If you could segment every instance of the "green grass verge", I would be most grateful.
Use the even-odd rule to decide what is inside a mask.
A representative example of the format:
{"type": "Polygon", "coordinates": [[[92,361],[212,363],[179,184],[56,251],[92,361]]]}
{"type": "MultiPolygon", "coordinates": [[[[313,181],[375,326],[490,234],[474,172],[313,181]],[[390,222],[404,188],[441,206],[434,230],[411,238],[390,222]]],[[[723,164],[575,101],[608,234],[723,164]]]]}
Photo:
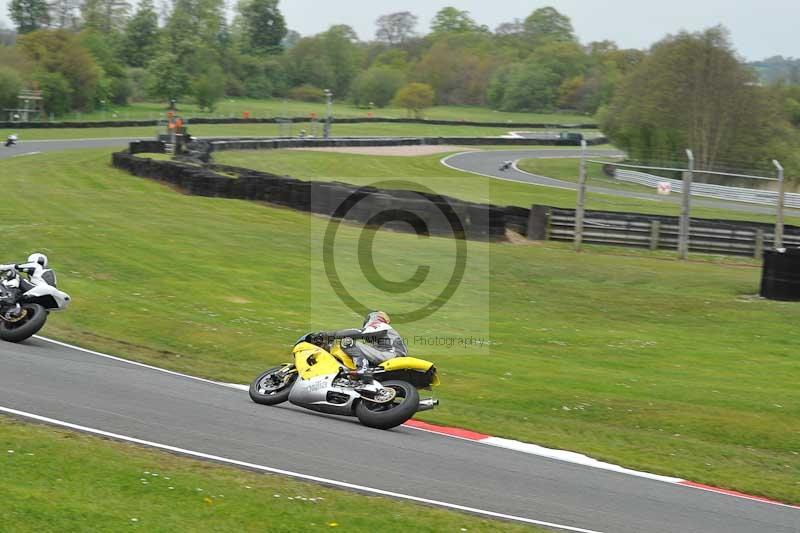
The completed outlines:
{"type": "Polygon", "coordinates": [[[138,530],[152,532],[190,531],[311,531],[315,530],[374,531],[531,531],[528,527],[376,497],[365,496],[273,475],[255,473],[212,464],[67,431],[22,423],[0,416],[0,485],[3,491],[0,519],[5,531],[24,532],[58,531],[65,532],[138,530]]]}
{"type": "MultiPolygon", "coordinates": [[[[214,154],[215,162],[289,175],[302,179],[338,180],[358,184],[369,184],[380,178],[401,178],[410,184],[417,183],[424,185],[432,178],[436,179],[437,191],[459,198],[481,202],[528,207],[533,204],[551,205],[557,207],[574,208],[576,204],[576,191],[506,181],[468,174],[448,168],[440,163],[445,154],[417,157],[379,156],[299,150],[265,150],[261,151],[227,151],[214,154]]],[[[587,209],[634,212],[677,216],[680,212],[679,204],[663,200],[645,200],[590,193],[587,198],[587,209]]],[[[570,181],[578,171],[578,159],[541,159],[535,167],[529,163],[525,168],[535,173],[570,181]]],[[[692,212],[693,217],[747,220],[774,223],[774,216],[715,208],[693,207],[692,212]]],[[[597,166],[590,170],[592,179],[605,188],[608,180],[601,182],[602,172],[597,166]]],[[[653,193],[648,188],[618,184],[619,189],[653,193]]],[[[800,217],[786,217],[787,224],[800,224],[800,217]]]]}
{"type": "MultiPolygon", "coordinates": [[[[233,99],[227,98],[220,101],[213,113],[203,112],[195,104],[179,103],[179,114],[188,117],[242,117],[243,112],[248,111],[251,117],[308,116],[315,112],[320,119],[326,115],[326,105],[322,103],[311,103],[291,100],[277,99],[257,100],[241,98],[233,99]]],[[[591,124],[596,122],[595,117],[570,113],[524,113],[502,112],[479,106],[436,106],[425,110],[425,118],[429,119],[524,123],[571,124],[591,124]]],[[[62,121],[85,120],[115,120],[113,113],[117,114],[117,120],[166,118],[166,105],[162,103],[144,102],[96,111],[92,113],[72,113],[57,118],[62,121]]],[[[347,103],[334,102],[333,111],[335,117],[367,117],[370,112],[376,117],[405,118],[408,112],[402,108],[391,107],[370,110],[359,108],[347,103]]]]}
{"type": "MultiPolygon", "coordinates": [[[[756,261],[702,255],[683,263],[664,255],[592,246],[580,255],[557,243],[513,244],[469,243],[470,270],[463,290],[437,316],[398,328],[405,335],[464,337],[482,331],[486,305],[490,314],[491,352],[412,345],[413,354],[434,360],[442,371],[441,408],[423,414],[426,420],[586,453],[615,463],[800,503],[800,423],[798,305],[756,299],[760,273],[756,261]],[[488,283],[489,302],[482,301],[477,287],[488,283]]],[[[354,313],[343,313],[337,299],[325,292],[311,290],[326,285],[318,263],[311,260],[311,241],[327,228],[327,219],[242,201],[185,196],[152,181],[129,176],[110,167],[108,151],[93,150],[4,160],[0,186],[15,191],[13,203],[0,204],[0,214],[7,222],[3,254],[11,261],[39,248],[50,254],[64,289],[74,296],[71,310],[51,317],[43,334],[169,368],[232,382],[246,382],[267,365],[287,359],[291,342],[305,331],[345,327],[361,322],[354,313]]],[[[386,278],[404,280],[417,264],[431,264],[433,272],[446,269],[453,241],[379,231],[376,237],[377,260],[386,278]]],[[[390,311],[410,303],[363,284],[355,296],[390,311]]],[[[341,224],[341,259],[346,261],[361,233],[355,226],[341,224]]],[[[359,279],[359,269],[341,267],[347,287],[359,279]]],[[[458,178],[463,189],[478,191],[470,176],[445,176],[444,180],[458,178]]],[[[428,186],[439,188],[434,178],[426,178],[428,186]]]]}
{"type": "MultiPolygon", "coordinates": [[[[522,159],[516,163],[520,170],[534,174],[553,178],[575,183],[579,181],[578,159],[522,159]]],[[[587,185],[625,191],[631,191],[649,193],[655,193],[653,188],[617,180],[606,175],[599,164],[587,163],[587,185]]],[[[593,160],[608,161],[614,161],[614,159],[606,158],[593,158],[593,160]]]]}
{"type": "MultiPolygon", "coordinates": [[[[404,136],[408,137],[431,136],[500,136],[509,133],[509,128],[415,124],[370,123],[372,124],[334,124],[331,135],[340,136],[404,136]]],[[[4,138],[13,132],[18,134],[21,142],[37,140],[100,138],[127,138],[132,137],[151,138],[166,131],[164,127],[158,128],[154,125],[142,127],[104,128],[85,128],[0,130],[0,138],[4,138]]],[[[290,131],[281,128],[275,124],[206,124],[190,125],[189,129],[192,135],[202,137],[297,136],[304,128],[310,136],[312,131],[309,125],[300,123],[294,125],[290,131]]],[[[321,125],[317,132],[317,137],[322,135],[321,125]]],[[[588,135],[595,135],[597,132],[584,132],[588,135]]]]}

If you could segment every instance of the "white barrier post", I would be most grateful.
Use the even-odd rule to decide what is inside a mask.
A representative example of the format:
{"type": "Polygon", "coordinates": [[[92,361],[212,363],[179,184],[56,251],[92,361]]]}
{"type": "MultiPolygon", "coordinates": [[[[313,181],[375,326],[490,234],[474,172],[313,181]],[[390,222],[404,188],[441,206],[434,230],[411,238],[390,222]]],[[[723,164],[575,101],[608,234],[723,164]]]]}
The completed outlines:
{"type": "Polygon", "coordinates": [[[784,212],[785,192],[784,169],[778,160],[773,160],[773,163],[777,170],[777,174],[779,185],[779,191],[777,205],[776,220],[774,236],[774,248],[779,249],[783,248],[784,224],[784,212]]]}
{"type": "Polygon", "coordinates": [[[679,230],[679,255],[680,259],[685,259],[688,257],[690,236],[689,238],[690,228],[690,204],[691,188],[693,180],[694,168],[695,161],[692,150],[688,149],[686,150],[689,166],[688,171],[684,173],[682,187],[682,200],[679,230]]]}
{"type": "Polygon", "coordinates": [[[577,203],[575,215],[574,240],[575,251],[580,252],[582,248],[583,233],[585,206],[586,182],[586,150],[587,144],[585,140],[581,140],[581,153],[579,171],[579,178],[577,194],[577,203]]]}

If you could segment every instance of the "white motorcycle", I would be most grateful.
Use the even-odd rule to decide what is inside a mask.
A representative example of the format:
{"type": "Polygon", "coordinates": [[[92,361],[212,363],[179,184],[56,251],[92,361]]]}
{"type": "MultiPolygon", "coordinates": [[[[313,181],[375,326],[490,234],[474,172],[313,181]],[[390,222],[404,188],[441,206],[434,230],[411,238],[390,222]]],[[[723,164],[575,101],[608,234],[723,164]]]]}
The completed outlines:
{"type": "Polygon", "coordinates": [[[47,274],[50,279],[45,282],[33,283],[21,277],[15,266],[11,265],[3,265],[0,274],[0,339],[12,342],[20,342],[36,334],[44,325],[50,312],[66,309],[71,297],[66,293],[56,288],[55,277],[50,270],[47,274]]]}

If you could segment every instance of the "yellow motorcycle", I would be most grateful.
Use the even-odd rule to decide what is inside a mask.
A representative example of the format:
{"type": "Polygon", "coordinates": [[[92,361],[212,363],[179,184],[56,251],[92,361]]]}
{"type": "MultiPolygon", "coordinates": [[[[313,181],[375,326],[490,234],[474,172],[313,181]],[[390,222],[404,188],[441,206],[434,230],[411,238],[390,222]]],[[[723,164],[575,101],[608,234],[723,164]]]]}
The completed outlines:
{"type": "Polygon", "coordinates": [[[357,368],[351,357],[344,351],[342,343],[347,346],[351,339],[327,339],[318,335],[306,334],[297,341],[293,349],[294,362],[266,370],[252,382],[248,391],[253,402],[265,405],[275,405],[288,401],[295,405],[323,413],[357,417],[364,426],[380,429],[388,429],[401,425],[420,411],[433,409],[439,401],[432,398],[420,399],[419,389],[430,389],[440,383],[434,363],[411,357],[396,357],[371,368],[368,379],[352,374],[357,368]]]}

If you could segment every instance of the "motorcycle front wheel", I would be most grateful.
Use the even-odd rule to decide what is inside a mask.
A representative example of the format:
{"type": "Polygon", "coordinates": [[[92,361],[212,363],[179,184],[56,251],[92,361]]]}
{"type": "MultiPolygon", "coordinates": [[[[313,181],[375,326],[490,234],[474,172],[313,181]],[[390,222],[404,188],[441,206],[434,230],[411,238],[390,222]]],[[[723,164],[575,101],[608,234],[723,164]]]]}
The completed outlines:
{"type": "Polygon", "coordinates": [[[22,309],[25,314],[23,318],[17,321],[13,321],[0,320],[0,339],[16,343],[27,339],[37,333],[44,325],[47,318],[48,312],[42,305],[29,303],[21,305],[22,309]]]}
{"type": "Polygon", "coordinates": [[[284,402],[288,400],[293,385],[297,377],[297,372],[284,365],[269,369],[258,376],[251,384],[249,390],[250,398],[256,403],[264,405],[276,405],[284,402]]]}
{"type": "Polygon", "coordinates": [[[362,400],[356,405],[355,412],[360,422],[365,426],[378,429],[390,429],[402,424],[411,418],[417,412],[419,405],[419,394],[416,388],[408,382],[396,380],[391,380],[381,383],[384,387],[394,389],[396,393],[395,399],[387,403],[376,403],[362,400]]]}

